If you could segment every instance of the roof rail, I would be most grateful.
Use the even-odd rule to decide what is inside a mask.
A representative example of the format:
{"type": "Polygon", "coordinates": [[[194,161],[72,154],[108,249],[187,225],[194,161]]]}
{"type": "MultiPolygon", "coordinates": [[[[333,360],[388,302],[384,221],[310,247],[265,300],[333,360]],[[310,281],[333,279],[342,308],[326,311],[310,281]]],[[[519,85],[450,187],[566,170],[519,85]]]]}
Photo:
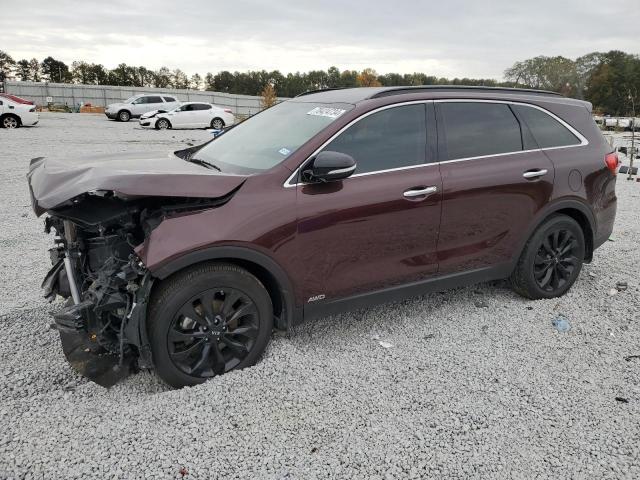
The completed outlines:
{"type": "Polygon", "coordinates": [[[345,89],[350,87],[331,87],[333,88],[329,88],[310,90],[306,91],[299,94],[294,97],[295,98],[312,94],[330,91],[339,90],[345,89]]]}
{"type": "Polygon", "coordinates": [[[540,95],[564,96],[561,94],[553,91],[530,89],[520,88],[498,87],[473,86],[457,85],[426,85],[424,86],[416,86],[392,87],[386,90],[377,92],[369,97],[371,99],[394,95],[398,95],[422,91],[435,90],[460,90],[483,91],[494,91],[508,93],[522,93],[540,95]]]}

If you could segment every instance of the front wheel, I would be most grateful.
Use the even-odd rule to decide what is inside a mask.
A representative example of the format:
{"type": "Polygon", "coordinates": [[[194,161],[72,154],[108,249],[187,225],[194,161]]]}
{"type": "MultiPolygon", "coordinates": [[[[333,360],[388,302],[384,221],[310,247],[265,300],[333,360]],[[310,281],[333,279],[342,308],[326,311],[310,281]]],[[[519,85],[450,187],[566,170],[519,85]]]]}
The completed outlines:
{"type": "Polygon", "coordinates": [[[11,129],[18,128],[20,124],[18,118],[12,115],[6,115],[2,120],[2,125],[4,128],[11,129]]]}
{"type": "Polygon", "coordinates": [[[156,129],[161,130],[165,129],[169,129],[170,127],[171,126],[169,121],[163,118],[160,118],[156,123],[156,129]]]}
{"type": "Polygon", "coordinates": [[[119,112],[117,116],[118,120],[122,122],[127,122],[130,120],[131,116],[130,112],[126,111],[127,110],[123,110],[119,112]]]}
{"type": "Polygon", "coordinates": [[[579,274],[585,257],[585,243],[584,234],[581,227],[573,218],[563,215],[558,215],[552,217],[543,223],[533,234],[526,245],[511,278],[513,289],[518,293],[530,299],[541,299],[558,297],[564,294],[573,285],[579,274]]]}
{"type": "Polygon", "coordinates": [[[273,326],[273,312],[270,297],[260,281],[244,269],[229,264],[207,263],[190,268],[162,283],[151,300],[148,328],[153,358],[157,374],[168,384],[177,388],[198,384],[214,376],[255,364],[267,346],[273,326]]]}
{"type": "Polygon", "coordinates": [[[211,127],[214,129],[220,130],[224,128],[225,124],[223,120],[219,118],[214,118],[211,123],[211,127]]]}

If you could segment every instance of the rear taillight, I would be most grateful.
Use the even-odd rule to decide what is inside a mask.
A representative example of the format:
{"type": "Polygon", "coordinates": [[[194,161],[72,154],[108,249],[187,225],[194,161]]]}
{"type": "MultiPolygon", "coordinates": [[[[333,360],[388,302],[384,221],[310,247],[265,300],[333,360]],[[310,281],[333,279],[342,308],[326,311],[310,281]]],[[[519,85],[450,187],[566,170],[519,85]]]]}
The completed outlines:
{"type": "Polygon", "coordinates": [[[616,174],[620,165],[620,161],[619,160],[617,152],[613,152],[608,154],[605,156],[605,163],[607,167],[612,173],[616,174]]]}
{"type": "Polygon", "coordinates": [[[225,112],[228,113],[232,114],[233,113],[231,109],[224,109],[225,112]]]}

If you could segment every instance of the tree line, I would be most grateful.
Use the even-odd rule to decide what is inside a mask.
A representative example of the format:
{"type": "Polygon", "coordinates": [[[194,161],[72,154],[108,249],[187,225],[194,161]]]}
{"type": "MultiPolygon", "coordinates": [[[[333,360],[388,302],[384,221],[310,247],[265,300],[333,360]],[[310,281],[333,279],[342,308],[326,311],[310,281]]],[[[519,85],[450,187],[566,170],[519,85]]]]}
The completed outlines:
{"type": "Polygon", "coordinates": [[[326,70],[317,70],[284,74],[279,71],[261,71],[208,73],[203,77],[196,73],[190,76],[181,70],[164,67],[154,70],[141,66],[133,66],[122,63],[111,70],[100,64],[77,61],[72,62],[70,66],[50,56],[41,61],[34,58],[15,61],[9,54],[0,50],[0,82],[6,78],[17,78],[24,81],[46,81],[60,83],[67,83],[204,90],[251,95],[260,95],[267,85],[272,86],[278,96],[291,97],[310,90],[329,88],[369,86],[465,85],[478,86],[513,86],[551,90],[573,97],[592,101],[597,112],[614,115],[632,115],[635,105],[640,105],[640,56],[619,51],[589,53],[574,60],[560,56],[553,57],[541,56],[517,62],[504,72],[505,81],[490,79],[456,78],[452,79],[418,73],[404,74],[395,73],[379,74],[374,69],[352,70],[341,70],[334,66],[326,70]]]}

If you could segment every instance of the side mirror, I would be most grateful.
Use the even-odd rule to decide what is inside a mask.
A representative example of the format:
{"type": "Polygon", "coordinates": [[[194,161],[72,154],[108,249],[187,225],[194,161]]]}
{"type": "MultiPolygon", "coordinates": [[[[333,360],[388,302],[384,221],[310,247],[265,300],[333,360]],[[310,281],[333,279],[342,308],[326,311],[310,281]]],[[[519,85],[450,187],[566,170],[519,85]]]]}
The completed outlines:
{"type": "Polygon", "coordinates": [[[321,182],[325,183],[331,181],[341,180],[350,176],[356,169],[356,162],[350,155],[339,152],[331,151],[323,151],[318,154],[313,161],[310,167],[302,172],[302,179],[306,182],[321,182]]]}

